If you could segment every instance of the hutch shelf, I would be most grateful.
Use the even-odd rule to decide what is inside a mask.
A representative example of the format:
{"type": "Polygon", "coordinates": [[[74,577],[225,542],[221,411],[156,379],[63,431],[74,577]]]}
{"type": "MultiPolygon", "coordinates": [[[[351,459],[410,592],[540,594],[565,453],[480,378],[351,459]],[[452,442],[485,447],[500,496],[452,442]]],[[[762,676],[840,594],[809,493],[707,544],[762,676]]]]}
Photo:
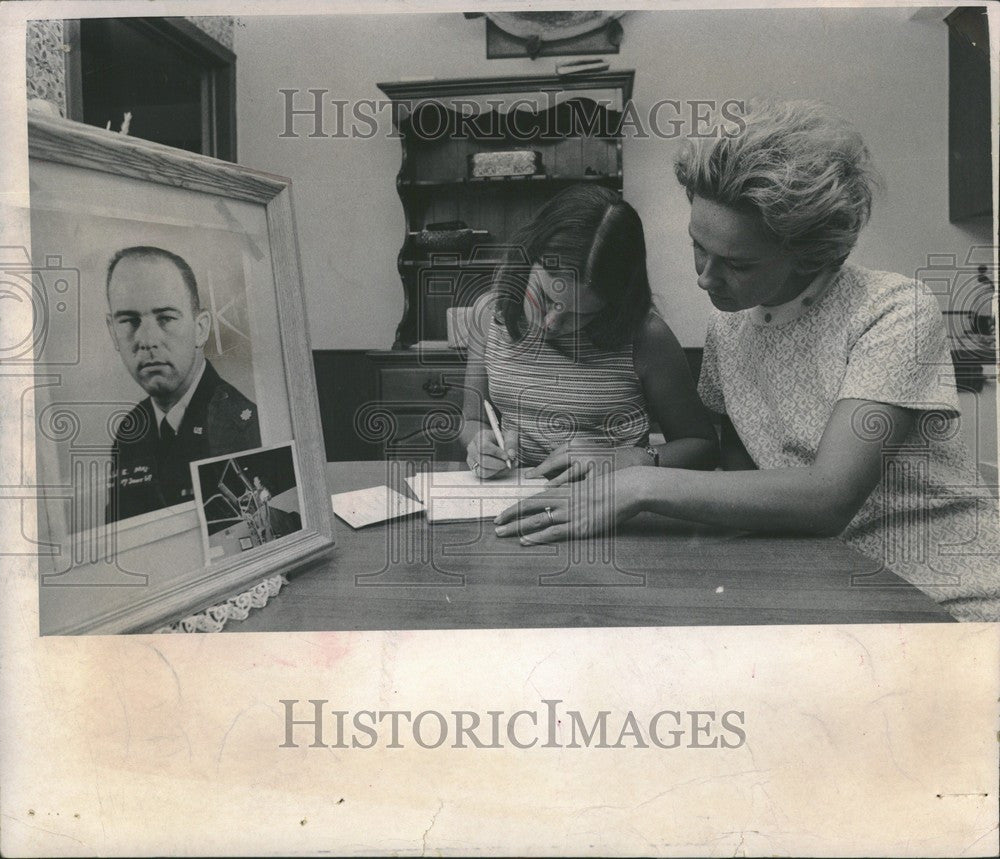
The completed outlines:
{"type": "Polygon", "coordinates": [[[406,232],[397,260],[404,296],[404,309],[392,349],[407,349],[419,342],[447,342],[446,310],[469,305],[490,285],[491,278],[513,236],[551,196],[577,182],[595,182],[621,192],[623,171],[620,125],[624,105],[631,96],[634,71],[605,72],[575,76],[518,76],[378,84],[393,104],[393,120],[401,142],[402,160],[395,184],[404,210],[406,232]],[[474,177],[472,157],[520,150],[537,153],[536,172],[528,175],[474,177]],[[461,241],[454,247],[435,240],[434,225],[448,226],[461,241]]]}

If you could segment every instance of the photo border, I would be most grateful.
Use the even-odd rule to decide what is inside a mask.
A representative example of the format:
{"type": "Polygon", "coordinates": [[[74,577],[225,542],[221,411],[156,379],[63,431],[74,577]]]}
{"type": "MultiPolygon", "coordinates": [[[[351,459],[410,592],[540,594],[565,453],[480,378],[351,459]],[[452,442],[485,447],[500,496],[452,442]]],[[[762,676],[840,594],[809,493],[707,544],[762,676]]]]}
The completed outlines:
{"type": "MultiPolygon", "coordinates": [[[[301,478],[296,457],[296,446],[294,440],[242,451],[238,451],[193,461],[189,464],[202,544],[205,567],[212,567],[217,563],[210,556],[209,536],[205,511],[205,500],[202,493],[199,469],[203,466],[230,459],[239,460],[287,448],[290,448],[295,481],[295,486],[300,507],[304,508],[301,484],[301,478]]],[[[296,532],[277,538],[273,542],[284,540],[308,528],[308,522],[304,509],[301,509],[302,526],[296,532]]],[[[240,538],[241,554],[229,557],[242,557],[242,552],[253,550],[241,545],[246,538],[240,538]]],[[[259,546],[252,549],[262,549],[265,546],[259,546]]]]}

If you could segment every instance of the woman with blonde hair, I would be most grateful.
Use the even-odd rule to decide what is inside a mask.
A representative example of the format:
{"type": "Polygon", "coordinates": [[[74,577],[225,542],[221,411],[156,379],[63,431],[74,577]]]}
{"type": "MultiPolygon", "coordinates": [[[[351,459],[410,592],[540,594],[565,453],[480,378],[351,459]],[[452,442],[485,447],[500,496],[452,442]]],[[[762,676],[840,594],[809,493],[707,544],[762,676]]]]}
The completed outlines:
{"type": "Polygon", "coordinates": [[[850,125],[816,102],[750,102],[739,135],[687,141],[675,162],[675,173],[691,204],[689,227],[698,285],[713,304],[698,389],[704,403],[721,417],[724,472],[703,473],[672,469],[626,469],[571,496],[546,493],[504,512],[497,520],[499,536],[521,535],[522,543],[539,543],[606,532],[616,523],[644,510],[719,526],[800,534],[836,535],[917,586],[962,620],[1000,620],[1000,579],[996,567],[997,504],[976,478],[975,466],[958,433],[959,410],[952,362],[938,300],[913,278],[854,266],[846,261],[868,219],[878,181],[862,138],[850,125]]]}

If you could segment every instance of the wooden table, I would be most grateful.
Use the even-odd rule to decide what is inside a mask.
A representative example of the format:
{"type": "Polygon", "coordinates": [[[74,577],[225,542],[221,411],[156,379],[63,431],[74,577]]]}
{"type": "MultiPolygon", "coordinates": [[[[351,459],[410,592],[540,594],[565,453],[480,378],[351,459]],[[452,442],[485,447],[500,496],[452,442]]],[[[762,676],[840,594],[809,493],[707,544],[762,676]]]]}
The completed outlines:
{"type": "MultiPolygon", "coordinates": [[[[913,622],[940,622],[952,619],[928,597],[836,539],[753,535],[722,531],[645,514],[621,526],[615,540],[529,547],[494,536],[492,521],[430,524],[420,514],[356,531],[335,518],[336,548],[332,555],[291,577],[288,585],[266,607],[225,628],[230,631],[414,629],[913,622]]],[[[386,483],[408,493],[403,477],[412,472],[412,464],[396,462],[328,463],[328,486],[334,493],[386,483]]]]}

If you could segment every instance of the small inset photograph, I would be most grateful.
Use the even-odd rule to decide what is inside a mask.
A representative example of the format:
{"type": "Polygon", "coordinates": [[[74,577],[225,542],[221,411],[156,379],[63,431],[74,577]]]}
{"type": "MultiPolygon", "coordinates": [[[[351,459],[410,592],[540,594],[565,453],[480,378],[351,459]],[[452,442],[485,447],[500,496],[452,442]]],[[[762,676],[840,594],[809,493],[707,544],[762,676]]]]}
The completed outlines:
{"type": "Polygon", "coordinates": [[[252,550],[303,529],[303,504],[293,442],[266,448],[191,462],[192,479],[200,522],[206,565],[252,550]]]}

